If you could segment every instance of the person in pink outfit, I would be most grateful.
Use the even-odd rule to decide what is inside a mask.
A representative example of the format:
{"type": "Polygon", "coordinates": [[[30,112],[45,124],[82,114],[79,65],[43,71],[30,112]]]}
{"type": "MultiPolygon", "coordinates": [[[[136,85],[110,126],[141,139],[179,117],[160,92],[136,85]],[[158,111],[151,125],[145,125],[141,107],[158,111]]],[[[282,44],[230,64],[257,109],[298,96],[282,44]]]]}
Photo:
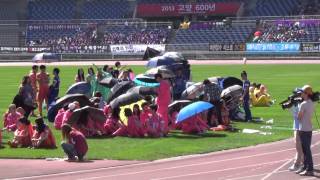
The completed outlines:
{"type": "Polygon", "coordinates": [[[52,149],[56,148],[56,145],[54,137],[52,132],[49,127],[44,122],[43,118],[41,117],[35,120],[36,125],[33,134],[31,141],[32,141],[32,147],[35,148],[45,148],[52,149]]]}
{"type": "Polygon", "coordinates": [[[165,122],[157,112],[157,106],[155,105],[150,105],[151,113],[147,121],[147,133],[149,137],[155,137],[153,138],[161,137],[167,134],[166,133],[165,128],[164,124],[165,122]]]}
{"type": "Polygon", "coordinates": [[[62,124],[67,124],[69,119],[73,113],[73,111],[74,111],[79,108],[80,108],[80,106],[79,102],[75,101],[76,102],[71,103],[68,105],[68,109],[64,114],[62,119],[62,123],[60,124],[64,125],[62,124]]]}
{"type": "Polygon", "coordinates": [[[125,115],[128,119],[128,124],[127,129],[129,138],[130,137],[144,137],[144,133],[145,135],[143,124],[142,124],[138,115],[133,115],[133,113],[130,108],[126,108],[125,111],[125,115]]]}
{"type": "Polygon", "coordinates": [[[61,130],[62,123],[64,115],[67,110],[66,110],[63,108],[59,109],[59,110],[56,116],[54,121],[54,125],[55,129],[60,130],[61,130]]]}
{"type": "Polygon", "coordinates": [[[170,83],[166,80],[163,79],[161,74],[160,73],[156,73],[155,76],[156,81],[160,83],[160,85],[158,89],[157,90],[158,96],[156,99],[156,103],[158,107],[157,110],[157,112],[165,122],[164,127],[167,131],[168,129],[168,105],[170,104],[171,100],[171,88],[170,83]]]}
{"type": "Polygon", "coordinates": [[[119,129],[120,125],[121,125],[119,121],[120,121],[120,115],[119,117],[120,112],[120,108],[119,107],[113,108],[115,109],[108,108],[107,118],[105,124],[104,123],[105,134],[111,136],[115,131],[119,129]]]}
{"type": "Polygon", "coordinates": [[[15,131],[17,127],[17,125],[16,125],[18,121],[22,116],[18,111],[17,113],[16,106],[15,104],[11,104],[8,109],[8,110],[4,115],[3,117],[4,123],[3,129],[10,131],[15,131]]]}
{"type": "Polygon", "coordinates": [[[14,133],[14,137],[12,141],[8,141],[8,145],[13,148],[22,147],[28,147],[32,146],[31,139],[31,138],[33,134],[33,129],[32,125],[28,119],[24,117],[23,117],[21,118],[20,118],[17,124],[17,128],[15,132],[14,133]]]}
{"type": "Polygon", "coordinates": [[[206,131],[209,127],[208,126],[204,121],[201,116],[201,114],[200,114],[193,116],[187,119],[182,122],[182,132],[188,134],[200,134],[206,132],[206,131]]]}
{"type": "Polygon", "coordinates": [[[139,116],[140,116],[140,120],[143,126],[146,127],[146,124],[149,117],[151,113],[149,105],[149,103],[145,102],[143,104],[142,102],[141,108],[142,106],[142,111],[139,116]]]}
{"type": "MultiPolygon", "coordinates": [[[[37,65],[33,65],[32,68],[32,69],[29,74],[29,79],[30,77],[31,84],[34,94],[36,95],[38,92],[37,77],[37,75],[39,67],[37,65]]],[[[33,109],[31,112],[31,116],[35,116],[33,109]]],[[[34,97],[33,101],[36,102],[37,102],[36,97],[37,96],[34,96],[34,97]]]]}
{"type": "Polygon", "coordinates": [[[48,102],[49,88],[49,75],[46,71],[46,67],[45,65],[41,65],[40,67],[40,71],[37,75],[36,77],[39,85],[39,89],[37,97],[38,104],[38,108],[40,116],[42,116],[42,105],[44,101],[47,105],[47,111],[49,106],[48,102]]]}
{"type": "Polygon", "coordinates": [[[78,160],[79,161],[83,161],[86,154],[88,150],[88,147],[85,136],[79,131],[75,129],[73,129],[70,125],[66,124],[65,123],[62,127],[62,133],[63,141],[61,144],[62,148],[68,157],[68,161],[74,161],[78,160]]]}

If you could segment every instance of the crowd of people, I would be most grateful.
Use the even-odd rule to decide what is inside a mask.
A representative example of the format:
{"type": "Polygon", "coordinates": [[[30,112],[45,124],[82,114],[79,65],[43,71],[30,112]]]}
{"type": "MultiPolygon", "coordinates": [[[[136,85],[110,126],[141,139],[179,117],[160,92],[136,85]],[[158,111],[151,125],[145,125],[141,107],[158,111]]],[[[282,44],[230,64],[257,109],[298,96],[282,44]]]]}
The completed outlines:
{"type": "Polygon", "coordinates": [[[108,50],[107,46],[111,44],[163,44],[167,42],[168,33],[168,29],[163,28],[157,29],[146,29],[131,31],[126,32],[126,30],[121,31],[107,31],[101,36],[98,35],[98,29],[96,24],[91,24],[84,28],[76,29],[74,35],[63,35],[59,37],[55,38],[47,38],[33,39],[28,41],[27,44],[29,46],[38,46],[51,47],[53,52],[57,52],[61,53],[65,52],[70,53],[103,52],[107,52],[108,50]]]}
{"type": "Polygon", "coordinates": [[[308,33],[303,25],[302,27],[299,22],[294,22],[296,23],[291,23],[285,24],[281,23],[277,24],[263,23],[262,27],[254,33],[253,43],[254,42],[260,43],[267,42],[299,42],[301,38],[305,37],[308,33]]]}
{"type": "Polygon", "coordinates": [[[163,44],[167,42],[168,32],[168,30],[164,29],[144,29],[137,31],[128,33],[116,32],[107,32],[104,34],[103,45],[118,44],[163,44]]]}

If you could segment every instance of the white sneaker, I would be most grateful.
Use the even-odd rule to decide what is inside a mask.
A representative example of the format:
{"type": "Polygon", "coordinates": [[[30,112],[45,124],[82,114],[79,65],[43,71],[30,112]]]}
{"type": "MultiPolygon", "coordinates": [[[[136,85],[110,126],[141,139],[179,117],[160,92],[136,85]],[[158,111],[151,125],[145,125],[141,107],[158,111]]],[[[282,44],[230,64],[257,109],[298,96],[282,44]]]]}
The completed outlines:
{"type": "Polygon", "coordinates": [[[289,171],[297,171],[299,168],[299,166],[297,166],[293,164],[293,165],[288,168],[289,171]]]}

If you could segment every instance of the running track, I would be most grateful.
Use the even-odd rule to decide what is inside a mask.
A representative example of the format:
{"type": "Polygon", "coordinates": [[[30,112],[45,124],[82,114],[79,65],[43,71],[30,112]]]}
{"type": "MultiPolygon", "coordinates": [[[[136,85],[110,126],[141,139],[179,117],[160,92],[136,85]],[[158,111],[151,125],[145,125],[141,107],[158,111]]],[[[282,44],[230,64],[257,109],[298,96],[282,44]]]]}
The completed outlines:
{"type": "Polygon", "coordinates": [[[200,155],[181,157],[150,162],[128,161],[117,161],[105,160],[83,163],[69,163],[62,161],[28,160],[0,160],[0,170],[1,178],[32,179],[71,179],[94,180],[114,179],[119,180],[142,180],[146,179],[151,180],[175,180],[179,179],[183,180],[208,179],[215,179],[220,180],[224,179],[233,180],[254,180],[259,179],[264,180],[281,179],[304,179],[306,180],[319,178],[320,171],[316,169],[320,169],[320,133],[314,133],[312,149],[315,167],[315,177],[302,177],[287,170],[291,163],[295,152],[293,140],[292,139],[261,145],[200,155]]]}

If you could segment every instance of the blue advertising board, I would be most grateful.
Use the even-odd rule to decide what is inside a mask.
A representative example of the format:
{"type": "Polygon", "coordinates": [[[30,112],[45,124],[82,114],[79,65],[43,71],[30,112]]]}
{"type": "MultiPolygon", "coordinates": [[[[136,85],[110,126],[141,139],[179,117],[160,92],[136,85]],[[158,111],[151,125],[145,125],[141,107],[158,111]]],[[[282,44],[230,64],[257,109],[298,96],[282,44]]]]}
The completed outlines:
{"type": "Polygon", "coordinates": [[[253,53],[299,53],[300,51],[300,43],[246,43],[246,52],[253,53]]]}

